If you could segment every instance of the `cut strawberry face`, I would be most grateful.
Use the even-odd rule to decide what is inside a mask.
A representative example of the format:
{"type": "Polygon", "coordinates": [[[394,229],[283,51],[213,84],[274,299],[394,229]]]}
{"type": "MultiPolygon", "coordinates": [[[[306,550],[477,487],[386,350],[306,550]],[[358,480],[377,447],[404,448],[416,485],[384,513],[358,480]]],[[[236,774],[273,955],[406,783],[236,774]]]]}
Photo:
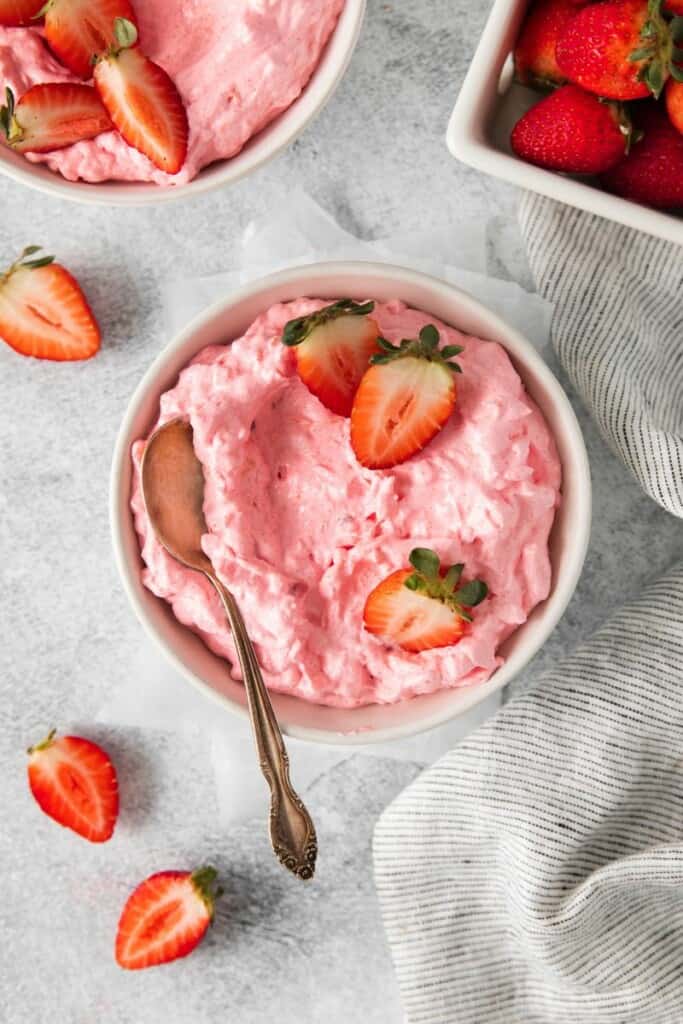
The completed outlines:
{"type": "Polygon", "coordinates": [[[419,340],[403,340],[400,346],[395,346],[383,339],[378,339],[383,354],[371,357],[371,366],[363,376],[354,400],[351,415],[351,444],[359,462],[369,469],[386,469],[403,462],[421,450],[443,427],[453,411],[456,401],[456,387],[454,373],[461,372],[459,366],[449,360],[463,350],[458,346],[448,346],[439,350],[439,333],[433,325],[426,325],[420,332],[419,340]]]}
{"type": "Polygon", "coordinates": [[[66,83],[48,83],[35,85],[24,94],[16,106],[11,90],[6,88],[6,105],[0,108],[0,126],[9,146],[18,152],[50,152],[96,136],[114,127],[96,91],[91,86],[66,83]]]}
{"type": "Polygon", "coordinates": [[[137,887],[126,902],[118,926],[115,948],[116,961],[123,969],[136,970],[167,963],[188,955],[201,941],[213,918],[215,901],[222,892],[215,887],[216,871],[209,866],[193,872],[166,871],[152,875],[137,887]]]}
{"type": "Polygon", "coordinates": [[[189,130],[186,112],[181,98],[173,82],[166,72],[135,47],[137,31],[131,22],[118,18],[115,24],[116,43],[99,58],[94,68],[94,84],[115,126],[128,144],[144,154],[155,166],[169,174],[177,174],[186,159],[189,130]]]}
{"type": "Polygon", "coordinates": [[[38,17],[43,5],[43,0],[0,0],[0,26],[9,27],[26,26],[34,23],[34,19],[38,17]]]}
{"type": "Polygon", "coordinates": [[[28,778],[32,794],[43,811],[56,821],[92,842],[101,843],[109,839],[113,833],[118,813],[118,787],[115,769],[107,754],[98,746],[87,739],[71,736],[56,738],[54,729],[43,742],[29,748],[28,778]]]}
{"type": "Polygon", "coordinates": [[[88,359],[96,353],[100,346],[100,331],[86,299],[75,278],[63,267],[54,263],[52,256],[30,259],[41,247],[31,246],[26,248],[20,258],[0,278],[0,338],[22,355],[51,360],[64,361],[88,359]]]}
{"type": "Polygon", "coordinates": [[[310,315],[290,321],[284,328],[282,340],[285,345],[296,348],[298,374],[311,392],[331,411],[342,416],[350,415],[357,388],[373,354],[379,351],[378,344],[379,329],[377,323],[368,314],[374,310],[374,303],[356,304],[352,300],[344,299],[310,315]]]}
{"type": "Polygon", "coordinates": [[[363,613],[364,624],[367,631],[412,653],[454,645],[465,635],[472,620],[470,609],[483,601],[488,592],[487,585],[478,579],[459,586],[464,566],[458,563],[442,573],[438,556],[431,549],[415,548],[410,554],[409,560],[414,569],[397,570],[378,585],[368,596],[363,613]]]}
{"type": "Polygon", "coordinates": [[[41,11],[45,16],[45,37],[51,49],[61,62],[75,74],[86,80],[93,76],[93,59],[103,53],[114,44],[114,23],[118,17],[136,24],[135,12],[128,0],[48,0],[41,11]]]}

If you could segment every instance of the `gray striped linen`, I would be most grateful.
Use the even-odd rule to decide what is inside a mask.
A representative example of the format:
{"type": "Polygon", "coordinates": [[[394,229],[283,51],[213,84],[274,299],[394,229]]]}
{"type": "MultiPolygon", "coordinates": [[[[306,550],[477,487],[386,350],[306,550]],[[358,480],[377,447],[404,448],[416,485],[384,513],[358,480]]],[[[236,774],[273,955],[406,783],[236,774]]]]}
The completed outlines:
{"type": "MultiPolygon", "coordinates": [[[[422,1024],[683,1024],[683,563],[623,608],[582,646],[544,676],[534,692],[513,699],[498,715],[415,781],[382,815],[374,836],[375,881],[408,1022],[422,1024]]],[[[562,361],[606,435],[647,492],[671,512],[683,516],[683,370],[682,309],[671,302],[681,294],[682,250],[537,197],[525,197],[520,218],[540,291],[557,305],[552,335],[562,361]]]]}

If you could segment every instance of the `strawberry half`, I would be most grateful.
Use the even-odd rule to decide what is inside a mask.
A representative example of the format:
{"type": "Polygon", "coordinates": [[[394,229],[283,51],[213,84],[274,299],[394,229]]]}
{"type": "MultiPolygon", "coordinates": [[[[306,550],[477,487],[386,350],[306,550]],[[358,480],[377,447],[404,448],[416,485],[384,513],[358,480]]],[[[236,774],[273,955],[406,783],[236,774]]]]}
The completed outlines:
{"type": "Polygon", "coordinates": [[[515,153],[528,162],[545,168],[578,174],[596,174],[604,172],[620,161],[628,150],[631,132],[630,122],[621,105],[604,101],[572,84],[561,87],[534,105],[516,124],[511,134],[511,146],[515,153]]]}
{"type": "Polygon", "coordinates": [[[349,416],[360,381],[368,367],[371,356],[378,351],[379,326],[369,315],[374,309],[374,302],[358,304],[349,299],[343,299],[310,315],[289,321],[283,330],[282,341],[285,345],[296,349],[297,369],[299,376],[309,389],[325,406],[338,415],[349,416]]]}
{"type": "Polygon", "coordinates": [[[29,749],[28,779],[32,794],[43,811],[60,824],[72,830],[92,842],[99,843],[107,841],[113,833],[118,813],[118,788],[116,771],[107,754],[95,743],[80,737],[66,736],[56,739],[53,729],[45,740],[29,749]]]}
{"type": "Polygon", "coordinates": [[[473,580],[459,587],[464,565],[456,564],[442,571],[438,555],[430,549],[416,548],[410,552],[409,560],[413,568],[396,571],[378,585],[367,598],[363,615],[365,630],[413,653],[453,645],[463,637],[472,618],[469,610],[484,600],[488,592],[486,584],[479,580],[473,580]]]}
{"type": "Polygon", "coordinates": [[[10,147],[20,153],[29,152],[39,153],[53,151],[96,136],[114,127],[96,91],[91,86],[68,83],[47,83],[35,85],[26,92],[16,106],[12,91],[6,87],[6,105],[0,108],[0,127],[10,147]]]}
{"type": "Polygon", "coordinates": [[[42,0],[0,0],[0,26],[7,27],[12,27],[30,25],[34,19],[38,17],[42,6],[42,0]]]}
{"type": "Polygon", "coordinates": [[[152,875],[137,887],[126,902],[119,921],[115,946],[116,961],[123,969],[136,970],[169,962],[187,955],[200,943],[213,918],[215,901],[222,891],[215,888],[216,872],[212,867],[205,867],[193,872],[167,871],[152,875]]]}
{"type": "Polygon", "coordinates": [[[100,346],[100,330],[77,280],[63,267],[54,263],[52,256],[28,259],[40,250],[40,246],[29,246],[4,274],[0,274],[0,338],[22,355],[60,361],[67,361],[88,359],[98,351],[100,346]]]}
{"type": "Polygon", "coordinates": [[[136,20],[134,10],[128,0],[49,0],[39,12],[45,16],[45,37],[52,51],[67,68],[80,77],[87,80],[93,76],[93,60],[114,44],[114,23],[116,18],[122,18],[134,24],[136,20]]]}
{"type": "Polygon", "coordinates": [[[559,36],[556,48],[556,59],[561,72],[572,82],[602,97],[619,100],[646,98],[650,93],[658,97],[671,70],[673,42],[669,24],[661,15],[661,0],[605,0],[599,3],[592,3],[582,9],[565,24],[559,36]]]}
{"type": "Polygon", "coordinates": [[[377,339],[383,353],[370,358],[371,365],[362,378],[355,397],[351,413],[351,443],[358,462],[370,469],[389,468],[406,460],[421,450],[442,429],[455,407],[456,397],[454,373],[461,372],[459,365],[448,360],[462,352],[461,346],[450,345],[439,350],[439,331],[432,325],[427,325],[420,330],[419,340],[404,339],[398,347],[382,338],[377,339]]]}
{"type": "Polygon", "coordinates": [[[180,170],[186,158],[189,128],[185,108],[175,85],[167,73],[135,47],[137,31],[134,25],[126,19],[117,18],[115,24],[115,44],[98,58],[94,71],[94,83],[114,124],[127,143],[148,157],[155,166],[169,174],[175,174],[180,170]]]}

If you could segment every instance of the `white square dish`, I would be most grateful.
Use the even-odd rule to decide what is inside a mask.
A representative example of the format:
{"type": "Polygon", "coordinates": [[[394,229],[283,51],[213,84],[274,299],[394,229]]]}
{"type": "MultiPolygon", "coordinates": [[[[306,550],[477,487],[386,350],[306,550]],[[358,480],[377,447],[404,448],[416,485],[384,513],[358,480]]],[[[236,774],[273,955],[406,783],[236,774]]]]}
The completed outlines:
{"type": "Polygon", "coordinates": [[[446,139],[449,150],[458,159],[474,168],[554,199],[673,242],[683,245],[683,216],[655,210],[605,192],[593,184],[528,164],[513,154],[509,144],[510,131],[517,120],[539,98],[539,94],[514,82],[511,54],[528,5],[528,0],[495,0],[488,20],[460,92],[448,126],[446,139]]]}

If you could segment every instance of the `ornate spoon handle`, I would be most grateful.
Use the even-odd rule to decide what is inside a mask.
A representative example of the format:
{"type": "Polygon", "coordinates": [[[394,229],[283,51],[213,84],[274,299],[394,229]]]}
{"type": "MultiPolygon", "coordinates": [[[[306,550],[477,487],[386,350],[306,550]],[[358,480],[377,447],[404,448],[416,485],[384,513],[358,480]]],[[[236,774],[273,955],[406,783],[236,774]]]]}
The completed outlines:
{"type": "Polygon", "coordinates": [[[216,577],[206,573],[221,597],[232,631],[242,672],[261,770],[271,790],[270,833],[272,846],[281,863],[301,879],[309,879],[313,876],[317,854],[317,840],[314,826],[308,811],[292,787],[289,776],[289,761],[283,740],[246,626],[233,596],[216,577]]]}

